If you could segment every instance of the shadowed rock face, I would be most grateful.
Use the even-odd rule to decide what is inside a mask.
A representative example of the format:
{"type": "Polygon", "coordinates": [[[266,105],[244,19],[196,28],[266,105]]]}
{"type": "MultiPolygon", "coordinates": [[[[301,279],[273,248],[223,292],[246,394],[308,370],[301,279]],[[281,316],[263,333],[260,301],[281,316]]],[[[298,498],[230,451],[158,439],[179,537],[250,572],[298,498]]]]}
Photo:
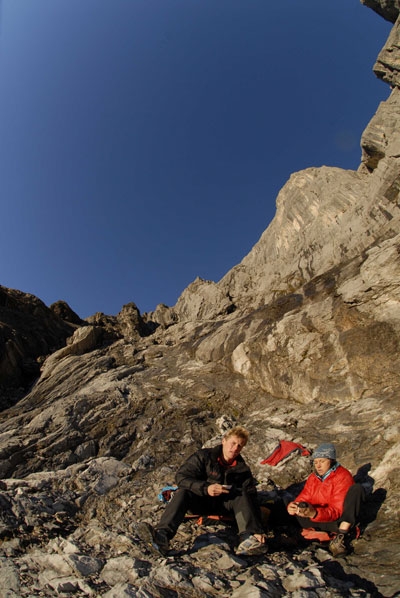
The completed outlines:
{"type": "Polygon", "coordinates": [[[66,340],[74,332],[73,320],[62,319],[58,313],[46,307],[42,301],[32,295],[0,286],[0,409],[4,408],[24,394],[31,384],[40,374],[40,363],[50,354],[65,344],[66,340]]]}
{"type": "MultiPolygon", "coordinates": [[[[399,21],[396,22],[373,70],[393,87],[387,100],[381,104],[361,137],[362,161],[356,172],[327,167],[294,173],[278,195],[276,217],[249,254],[217,283],[198,278],[185,290],[173,308],[160,304],[154,312],[141,315],[133,302],[123,307],[117,316],[96,314],[84,322],[62,301],[48,308],[34,296],[0,287],[0,351],[1,399],[4,409],[0,417],[0,579],[8,580],[10,595],[27,595],[31,586],[49,596],[68,591],[80,596],[319,596],[391,596],[400,590],[398,563],[400,532],[398,517],[400,432],[398,424],[400,312],[400,237],[399,214],[400,170],[400,106],[398,60],[399,21]],[[309,459],[293,454],[276,468],[259,464],[283,438],[313,448],[323,440],[335,442],[341,463],[351,470],[369,493],[363,521],[365,531],[347,558],[334,561],[323,547],[287,546],[291,536],[269,521],[270,554],[247,563],[234,555],[235,535],[230,528],[200,528],[192,523],[181,527],[171,557],[160,561],[139,542],[134,525],[141,519],[156,523],[163,508],[156,497],[164,485],[174,483],[174,472],[183,459],[204,444],[218,442],[225,429],[235,422],[246,425],[252,436],[244,454],[260,483],[260,499],[280,501],[294,495],[310,470],[309,459]]],[[[395,23],[399,4],[382,0],[364,3],[395,23]]]]}
{"type": "Polygon", "coordinates": [[[398,17],[400,10],[400,4],[399,0],[361,0],[362,4],[363,4],[371,8],[387,20],[391,22],[395,23],[398,17]]]}

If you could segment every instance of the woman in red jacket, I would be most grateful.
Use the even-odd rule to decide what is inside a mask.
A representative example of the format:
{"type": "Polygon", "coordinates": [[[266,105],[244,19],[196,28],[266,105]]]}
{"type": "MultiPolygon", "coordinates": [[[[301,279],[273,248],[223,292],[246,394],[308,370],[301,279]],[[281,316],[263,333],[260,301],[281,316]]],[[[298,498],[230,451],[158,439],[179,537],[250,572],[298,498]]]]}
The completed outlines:
{"type": "Polygon", "coordinates": [[[333,538],[330,542],[329,548],[333,555],[347,554],[349,551],[350,531],[356,525],[364,493],[362,486],[355,483],[352,474],[338,463],[336,459],[336,450],[334,445],[330,443],[322,443],[313,453],[313,459],[314,471],[308,478],[303,489],[294,501],[290,502],[287,507],[288,513],[297,517],[298,521],[303,528],[312,528],[328,532],[333,538]]]}

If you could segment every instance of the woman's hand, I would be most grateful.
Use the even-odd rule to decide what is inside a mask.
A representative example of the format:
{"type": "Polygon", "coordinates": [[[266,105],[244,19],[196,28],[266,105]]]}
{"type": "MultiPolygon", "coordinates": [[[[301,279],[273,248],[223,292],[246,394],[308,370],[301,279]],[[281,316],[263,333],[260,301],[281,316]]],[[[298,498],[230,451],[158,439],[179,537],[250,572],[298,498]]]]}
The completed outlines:
{"type": "Polygon", "coordinates": [[[311,505],[307,503],[300,503],[293,501],[287,505],[287,510],[290,515],[296,515],[302,517],[309,518],[311,519],[315,517],[318,511],[311,505]]]}
{"type": "Polygon", "coordinates": [[[292,502],[289,503],[287,507],[287,510],[290,515],[297,515],[298,511],[298,508],[297,503],[292,501],[292,502]]]}
{"type": "Polygon", "coordinates": [[[298,515],[301,517],[309,518],[311,519],[315,517],[317,513],[317,511],[312,505],[308,504],[306,505],[308,506],[302,507],[301,508],[298,504],[298,515]]]}

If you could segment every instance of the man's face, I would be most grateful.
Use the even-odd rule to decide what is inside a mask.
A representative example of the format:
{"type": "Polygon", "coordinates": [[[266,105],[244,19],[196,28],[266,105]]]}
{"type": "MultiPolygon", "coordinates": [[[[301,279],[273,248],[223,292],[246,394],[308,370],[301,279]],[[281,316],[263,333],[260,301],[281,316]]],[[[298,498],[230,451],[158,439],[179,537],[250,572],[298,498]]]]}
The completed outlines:
{"type": "Polygon", "coordinates": [[[246,440],[234,435],[227,438],[223,438],[222,443],[223,456],[225,461],[229,463],[235,460],[235,459],[240,453],[246,443],[246,440]]]}
{"type": "Polygon", "coordinates": [[[330,469],[331,463],[330,459],[324,458],[317,458],[315,459],[314,460],[314,467],[318,475],[322,476],[330,469]]]}

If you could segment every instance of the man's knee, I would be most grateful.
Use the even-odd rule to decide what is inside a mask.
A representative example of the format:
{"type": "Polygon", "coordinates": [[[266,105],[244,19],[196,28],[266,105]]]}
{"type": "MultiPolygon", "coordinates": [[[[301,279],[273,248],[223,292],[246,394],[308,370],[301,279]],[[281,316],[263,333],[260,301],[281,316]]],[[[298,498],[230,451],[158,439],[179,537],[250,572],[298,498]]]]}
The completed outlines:
{"type": "Polygon", "coordinates": [[[174,494],[172,500],[168,503],[167,508],[169,512],[173,512],[197,514],[205,514],[210,511],[210,506],[207,497],[200,496],[187,489],[183,489],[179,488],[174,494]]]}
{"type": "Polygon", "coordinates": [[[179,489],[174,492],[172,499],[166,506],[164,511],[158,524],[156,529],[164,529],[167,533],[170,540],[176,532],[186,513],[190,510],[193,494],[191,491],[183,489],[179,489]]]}
{"type": "Polygon", "coordinates": [[[252,491],[246,491],[246,489],[242,489],[239,491],[237,491],[237,494],[234,494],[231,500],[234,502],[246,502],[253,503],[257,501],[257,496],[256,492],[252,491]]]}
{"type": "Polygon", "coordinates": [[[186,489],[178,488],[174,493],[170,502],[168,503],[167,507],[170,505],[174,505],[175,507],[178,505],[186,505],[189,507],[193,501],[195,497],[194,493],[191,491],[186,489]]]}
{"type": "Polygon", "coordinates": [[[193,492],[187,489],[182,488],[178,488],[175,492],[173,496],[173,498],[179,497],[179,498],[191,496],[193,495],[193,492]]]}

